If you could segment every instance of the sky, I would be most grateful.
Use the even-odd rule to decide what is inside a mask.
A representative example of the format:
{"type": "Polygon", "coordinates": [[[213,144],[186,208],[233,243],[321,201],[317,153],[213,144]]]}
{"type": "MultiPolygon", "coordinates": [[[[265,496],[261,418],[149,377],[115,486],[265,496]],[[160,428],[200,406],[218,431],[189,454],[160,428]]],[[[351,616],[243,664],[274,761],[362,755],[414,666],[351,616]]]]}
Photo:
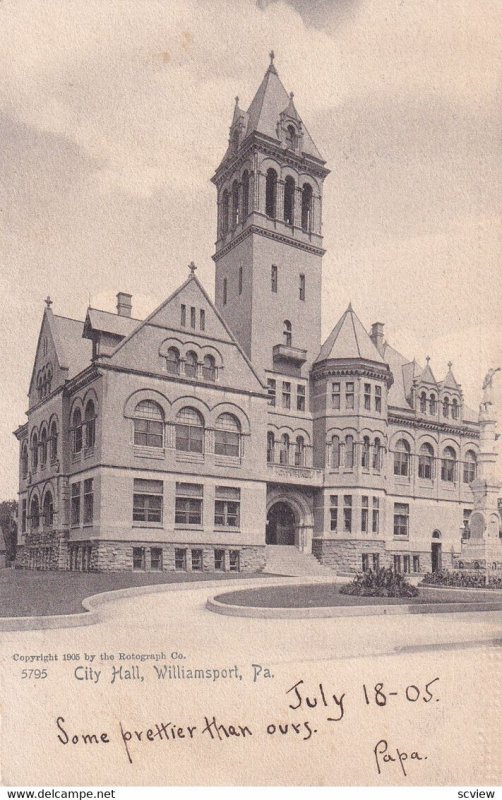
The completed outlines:
{"type": "MultiPolygon", "coordinates": [[[[53,297],[53,313],[83,319],[88,305],[114,310],[117,291],[132,293],[134,316],[143,316],[160,303],[187,275],[187,265],[193,258],[205,287],[214,294],[215,187],[209,181],[226,148],[235,95],[247,108],[263,76],[272,47],[279,75],[331,170],[324,191],[323,335],[327,335],[350,301],[365,326],[384,321],[387,340],[405,355],[422,363],[428,354],[437,379],[444,377],[449,359],[470,407],[479,406],[482,379],[488,368],[502,363],[499,130],[500,66],[496,32],[502,25],[500,0],[479,0],[473,15],[470,0],[142,0],[2,0],[0,7],[0,283],[3,301],[0,330],[3,383],[0,399],[0,438],[2,445],[0,499],[16,495],[18,468],[17,443],[11,432],[25,420],[28,387],[46,295],[53,297]]],[[[502,408],[502,379],[499,375],[496,390],[502,408]]]]}

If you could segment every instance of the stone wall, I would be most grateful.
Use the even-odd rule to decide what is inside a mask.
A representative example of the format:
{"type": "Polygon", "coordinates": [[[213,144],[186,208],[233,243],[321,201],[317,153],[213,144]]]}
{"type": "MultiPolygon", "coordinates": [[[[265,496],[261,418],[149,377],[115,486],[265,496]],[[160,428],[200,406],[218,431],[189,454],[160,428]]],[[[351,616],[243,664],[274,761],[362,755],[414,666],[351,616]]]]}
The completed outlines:
{"type": "Polygon", "coordinates": [[[319,539],[313,539],[312,548],[313,553],[321,563],[340,572],[357,572],[362,570],[362,554],[367,552],[370,556],[374,553],[379,555],[379,566],[391,566],[391,555],[385,552],[385,543],[380,540],[363,540],[319,539]]]}

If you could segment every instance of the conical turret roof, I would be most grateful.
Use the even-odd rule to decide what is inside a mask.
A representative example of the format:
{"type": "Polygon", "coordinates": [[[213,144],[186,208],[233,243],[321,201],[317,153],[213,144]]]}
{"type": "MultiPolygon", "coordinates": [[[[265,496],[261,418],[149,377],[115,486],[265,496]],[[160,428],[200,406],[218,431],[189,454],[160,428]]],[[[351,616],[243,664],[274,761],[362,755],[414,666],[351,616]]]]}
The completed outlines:
{"type": "Polygon", "coordinates": [[[352,360],[361,359],[382,364],[386,364],[354,311],[350,303],[348,307],[324,343],[315,363],[325,360],[334,359],[352,360]]]}

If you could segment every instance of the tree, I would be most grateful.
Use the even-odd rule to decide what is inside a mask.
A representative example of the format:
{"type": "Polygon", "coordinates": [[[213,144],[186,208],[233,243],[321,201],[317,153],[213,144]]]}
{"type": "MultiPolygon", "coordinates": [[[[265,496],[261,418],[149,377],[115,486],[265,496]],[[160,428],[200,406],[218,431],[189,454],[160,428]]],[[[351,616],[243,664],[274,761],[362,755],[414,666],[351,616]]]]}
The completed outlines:
{"type": "Polygon", "coordinates": [[[0,526],[4,537],[6,548],[6,562],[10,563],[15,559],[17,538],[17,502],[13,500],[0,501],[0,526]]]}

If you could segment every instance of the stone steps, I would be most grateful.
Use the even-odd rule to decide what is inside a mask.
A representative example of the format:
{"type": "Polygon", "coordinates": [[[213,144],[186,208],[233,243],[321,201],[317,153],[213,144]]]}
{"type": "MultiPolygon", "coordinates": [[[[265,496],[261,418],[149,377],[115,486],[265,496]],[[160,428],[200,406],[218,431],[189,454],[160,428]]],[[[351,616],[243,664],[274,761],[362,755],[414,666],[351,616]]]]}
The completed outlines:
{"type": "Polygon", "coordinates": [[[296,547],[288,545],[266,545],[266,565],[263,572],[294,577],[299,576],[330,576],[335,577],[336,572],[330,568],[321,564],[314,555],[300,552],[296,547]]]}

